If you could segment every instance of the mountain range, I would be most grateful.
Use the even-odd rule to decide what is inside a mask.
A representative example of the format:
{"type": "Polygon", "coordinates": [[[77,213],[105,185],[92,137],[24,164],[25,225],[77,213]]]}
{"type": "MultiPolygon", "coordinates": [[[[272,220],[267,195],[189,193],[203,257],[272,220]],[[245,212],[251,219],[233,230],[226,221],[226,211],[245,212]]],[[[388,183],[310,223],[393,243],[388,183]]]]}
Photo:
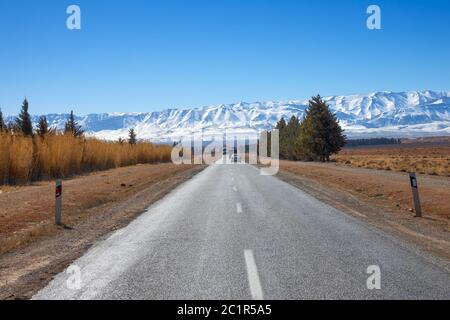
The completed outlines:
{"type": "MultiPolygon", "coordinates": [[[[287,119],[295,115],[302,118],[308,105],[308,100],[277,101],[212,105],[199,108],[169,109],[160,112],[140,113],[107,113],[79,116],[75,117],[89,135],[108,140],[114,140],[127,137],[129,128],[134,128],[140,139],[148,139],[158,142],[177,140],[181,137],[202,131],[204,135],[221,135],[224,131],[236,133],[242,133],[266,130],[272,129],[281,116],[287,119]]],[[[410,92],[378,92],[346,96],[334,96],[324,98],[338,118],[347,135],[351,138],[386,137],[409,137],[450,135],[450,92],[422,91],[412,91],[410,92]]],[[[50,126],[62,129],[67,118],[67,114],[46,114],[50,126]]],[[[37,124],[38,116],[33,116],[33,122],[37,124]]]]}

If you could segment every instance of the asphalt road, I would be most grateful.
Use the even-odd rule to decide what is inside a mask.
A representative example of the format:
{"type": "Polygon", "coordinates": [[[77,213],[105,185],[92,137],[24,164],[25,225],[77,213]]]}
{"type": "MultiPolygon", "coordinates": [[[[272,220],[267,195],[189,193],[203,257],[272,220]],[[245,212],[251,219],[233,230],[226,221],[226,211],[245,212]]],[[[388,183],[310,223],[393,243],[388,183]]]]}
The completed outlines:
{"type": "Polygon", "coordinates": [[[323,203],[275,177],[260,175],[257,168],[247,165],[215,165],[208,168],[155,204],[127,227],[114,233],[93,247],[82,257],[73,263],[72,273],[62,272],[45,288],[36,295],[35,299],[308,299],[450,299],[450,272],[441,261],[424,254],[417,249],[323,203]],[[379,266],[381,289],[368,290],[368,266],[379,266]],[[77,288],[77,279],[81,279],[81,289],[77,288]]]}

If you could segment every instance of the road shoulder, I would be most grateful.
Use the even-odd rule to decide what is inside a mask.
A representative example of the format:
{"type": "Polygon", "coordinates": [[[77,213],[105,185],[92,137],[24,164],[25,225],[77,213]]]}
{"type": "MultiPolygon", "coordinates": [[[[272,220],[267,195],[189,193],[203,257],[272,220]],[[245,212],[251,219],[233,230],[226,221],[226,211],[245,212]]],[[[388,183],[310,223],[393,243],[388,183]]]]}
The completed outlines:
{"type": "MultiPolygon", "coordinates": [[[[75,260],[81,256],[94,244],[112,232],[127,225],[151,205],[162,198],[178,186],[203,170],[205,166],[184,166],[176,167],[170,164],[161,164],[136,167],[121,168],[84,177],[80,177],[71,182],[77,188],[81,190],[79,196],[86,197],[90,191],[85,189],[79,184],[97,180],[104,182],[110,178],[124,190],[111,191],[98,185],[96,194],[93,204],[86,208],[72,208],[71,214],[65,222],[70,224],[71,229],[49,227],[48,232],[40,234],[24,244],[5,253],[0,256],[0,299],[27,299],[49,283],[55,275],[63,271],[75,260]],[[103,197],[109,201],[95,201],[103,197]]],[[[40,223],[49,224],[47,218],[40,223]]]]}
{"type": "MultiPolygon", "coordinates": [[[[425,252],[436,256],[450,263],[450,233],[448,229],[448,222],[440,215],[430,215],[423,218],[415,218],[413,213],[398,206],[398,201],[395,197],[371,197],[366,194],[354,189],[356,179],[363,177],[367,178],[364,182],[366,189],[378,187],[382,189],[383,186],[377,186],[377,182],[373,176],[379,174],[378,170],[360,169],[351,169],[356,175],[349,173],[347,167],[345,173],[336,171],[336,165],[313,164],[284,162],[277,176],[282,180],[313,196],[323,202],[336,208],[345,213],[380,229],[389,234],[407,241],[417,246],[425,252]]],[[[400,185],[402,190],[404,183],[396,177],[390,177],[392,184],[400,185]]],[[[394,193],[394,195],[402,196],[401,189],[394,193]]]]}

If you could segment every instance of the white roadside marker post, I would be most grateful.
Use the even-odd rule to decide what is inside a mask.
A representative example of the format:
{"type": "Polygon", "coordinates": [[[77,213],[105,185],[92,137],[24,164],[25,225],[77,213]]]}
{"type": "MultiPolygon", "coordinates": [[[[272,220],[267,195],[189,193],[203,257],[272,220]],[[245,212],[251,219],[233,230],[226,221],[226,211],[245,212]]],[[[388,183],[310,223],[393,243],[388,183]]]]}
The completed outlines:
{"type": "Polygon", "coordinates": [[[56,180],[55,197],[55,225],[60,226],[62,225],[61,219],[62,217],[61,208],[62,210],[62,181],[60,180],[56,180]]]}
{"type": "Polygon", "coordinates": [[[412,172],[408,175],[410,176],[410,180],[413,196],[415,208],[416,216],[414,217],[422,217],[422,214],[420,201],[418,188],[418,184],[416,174],[415,172],[412,172]]]}

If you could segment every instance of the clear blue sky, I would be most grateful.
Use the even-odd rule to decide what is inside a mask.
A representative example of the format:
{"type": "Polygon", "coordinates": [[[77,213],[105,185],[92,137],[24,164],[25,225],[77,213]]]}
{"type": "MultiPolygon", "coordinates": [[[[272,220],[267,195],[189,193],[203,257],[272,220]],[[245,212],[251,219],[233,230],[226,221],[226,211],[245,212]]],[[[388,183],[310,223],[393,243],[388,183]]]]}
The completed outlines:
{"type": "Polygon", "coordinates": [[[31,111],[35,114],[65,112],[73,108],[79,114],[120,111],[127,112],[153,111],[167,108],[192,107],[241,101],[278,100],[305,98],[318,93],[325,95],[360,93],[382,90],[396,91],[413,90],[450,90],[450,0],[412,0],[368,1],[346,0],[312,1],[290,0],[185,0],[181,1],[161,0],[78,0],[1,0],[0,5],[0,106],[6,114],[16,114],[24,97],[29,98],[31,111]],[[80,5],[82,12],[82,31],[69,31],[66,27],[66,7],[71,4],[80,5]],[[382,31],[371,31],[366,28],[366,10],[369,4],[378,4],[382,10],[382,31]]]}

